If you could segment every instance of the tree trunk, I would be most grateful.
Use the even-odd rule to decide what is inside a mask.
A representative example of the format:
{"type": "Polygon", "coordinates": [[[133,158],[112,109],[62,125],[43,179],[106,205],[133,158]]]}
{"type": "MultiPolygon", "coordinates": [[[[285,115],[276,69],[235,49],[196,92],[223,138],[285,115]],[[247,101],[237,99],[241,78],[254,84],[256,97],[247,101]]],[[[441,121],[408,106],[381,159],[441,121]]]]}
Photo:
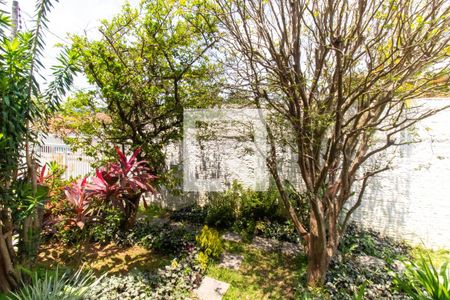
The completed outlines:
{"type": "Polygon", "coordinates": [[[11,261],[11,256],[7,248],[5,243],[4,236],[0,240],[0,290],[5,293],[17,288],[20,282],[20,277],[17,271],[14,269],[12,259],[11,261]]]}
{"type": "Polygon", "coordinates": [[[321,233],[319,225],[313,213],[311,213],[310,222],[310,233],[308,238],[307,249],[308,262],[307,269],[307,282],[308,286],[314,287],[323,285],[325,281],[325,277],[328,270],[330,260],[330,256],[327,250],[327,242],[325,234],[323,231],[321,233]]]}
{"type": "MultiPolygon", "coordinates": [[[[46,201],[44,200],[35,210],[32,214],[25,218],[23,225],[22,231],[20,233],[20,244],[19,251],[20,261],[23,266],[29,269],[31,269],[35,261],[35,257],[36,257],[39,251],[40,243],[40,237],[42,229],[42,223],[44,212],[44,206],[46,201]]],[[[32,155],[27,159],[27,163],[29,163],[29,168],[28,170],[31,181],[34,196],[38,192],[36,163],[32,155]]]]}
{"type": "Polygon", "coordinates": [[[1,213],[0,228],[0,291],[5,293],[17,288],[20,282],[20,275],[14,268],[13,262],[14,258],[14,251],[12,247],[12,225],[10,212],[6,209],[2,209],[1,213]]]}
{"type": "Polygon", "coordinates": [[[19,235],[19,256],[21,265],[29,269],[31,269],[34,263],[37,254],[39,250],[41,227],[40,223],[38,219],[38,214],[35,210],[30,216],[26,217],[23,223],[23,227],[19,235]]]}
{"type": "Polygon", "coordinates": [[[124,219],[121,226],[123,230],[128,230],[134,227],[136,221],[139,204],[142,193],[128,197],[127,200],[126,198],[124,219]]]}

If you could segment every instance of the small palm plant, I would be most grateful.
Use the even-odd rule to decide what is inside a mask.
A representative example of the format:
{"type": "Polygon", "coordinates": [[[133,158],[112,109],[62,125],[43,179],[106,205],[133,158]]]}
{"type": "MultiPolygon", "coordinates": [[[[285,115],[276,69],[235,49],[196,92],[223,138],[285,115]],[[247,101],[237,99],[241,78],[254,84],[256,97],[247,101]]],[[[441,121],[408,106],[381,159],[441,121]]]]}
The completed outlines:
{"type": "Polygon", "coordinates": [[[440,268],[434,265],[429,255],[425,256],[421,256],[417,262],[410,262],[406,263],[406,269],[404,274],[397,276],[395,281],[399,288],[414,300],[450,300],[450,286],[449,282],[450,276],[450,271],[448,267],[448,262],[443,264],[440,268]]]}
{"type": "Polygon", "coordinates": [[[33,277],[32,284],[27,285],[18,291],[10,293],[7,297],[7,299],[14,300],[69,300],[84,299],[85,294],[93,287],[98,284],[103,277],[95,278],[92,272],[83,273],[81,269],[71,275],[67,272],[61,273],[58,269],[53,273],[49,273],[47,270],[42,278],[36,272],[33,277]]]}

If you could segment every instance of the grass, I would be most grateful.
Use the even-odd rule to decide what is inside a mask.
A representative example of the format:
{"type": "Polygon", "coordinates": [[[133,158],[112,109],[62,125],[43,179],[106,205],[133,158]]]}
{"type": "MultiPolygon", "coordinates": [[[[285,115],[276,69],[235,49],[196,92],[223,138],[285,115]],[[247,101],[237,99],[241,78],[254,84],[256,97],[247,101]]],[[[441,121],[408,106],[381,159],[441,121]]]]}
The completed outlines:
{"type": "Polygon", "coordinates": [[[219,267],[218,264],[214,264],[209,267],[207,275],[213,278],[229,283],[230,287],[223,299],[225,300],[236,299],[242,300],[249,299],[295,299],[295,290],[294,288],[305,271],[306,261],[303,257],[291,258],[278,253],[265,253],[246,244],[239,244],[232,242],[224,242],[225,251],[232,253],[238,253],[243,255],[244,259],[239,270],[237,271],[219,267]]]}

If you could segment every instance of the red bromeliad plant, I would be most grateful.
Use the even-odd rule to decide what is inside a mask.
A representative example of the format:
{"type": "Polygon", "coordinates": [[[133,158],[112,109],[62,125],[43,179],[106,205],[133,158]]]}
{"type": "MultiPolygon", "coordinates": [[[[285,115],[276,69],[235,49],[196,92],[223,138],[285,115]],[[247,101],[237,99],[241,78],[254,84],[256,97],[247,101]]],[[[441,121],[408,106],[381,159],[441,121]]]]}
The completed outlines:
{"type": "Polygon", "coordinates": [[[140,147],[136,149],[129,159],[118,147],[115,147],[119,160],[118,162],[110,163],[104,167],[96,171],[96,175],[87,186],[86,190],[89,194],[105,201],[120,209],[123,213],[122,229],[129,229],[134,225],[140,200],[143,193],[148,192],[156,192],[154,188],[149,183],[157,177],[151,175],[146,161],[138,161],[137,157],[141,150],[140,147]]]}
{"type": "Polygon", "coordinates": [[[115,147],[118,157],[118,161],[109,164],[97,170],[95,176],[90,179],[88,183],[86,178],[73,183],[69,186],[65,188],[66,199],[74,209],[76,214],[76,218],[69,218],[69,224],[78,226],[81,230],[88,220],[95,215],[95,199],[100,200],[101,203],[114,206],[122,211],[123,219],[121,225],[122,229],[129,229],[134,225],[140,200],[144,192],[157,192],[149,183],[157,177],[151,175],[146,161],[138,161],[137,157],[141,150],[141,148],[136,149],[129,159],[118,147],[115,147]]]}
{"type": "Polygon", "coordinates": [[[89,196],[86,192],[86,188],[87,182],[86,178],[84,178],[72,183],[71,185],[65,188],[65,193],[67,201],[73,206],[76,214],[76,218],[70,219],[67,221],[70,223],[76,225],[82,230],[84,226],[89,217],[89,196]]]}
{"type": "Polygon", "coordinates": [[[51,177],[51,175],[49,174],[45,175],[46,171],[46,169],[47,165],[44,165],[41,169],[39,173],[39,175],[36,179],[38,185],[43,185],[45,184],[47,179],[51,177]]]}
{"type": "Polygon", "coordinates": [[[136,193],[149,192],[155,192],[155,190],[149,183],[150,181],[155,179],[156,177],[151,174],[146,161],[137,161],[137,156],[141,151],[140,147],[135,150],[133,154],[129,159],[122,153],[118,147],[115,147],[117,153],[119,157],[119,165],[115,164],[115,168],[118,172],[119,183],[121,187],[127,194],[131,195],[136,193]],[[120,169],[118,168],[120,165],[120,169]]]}

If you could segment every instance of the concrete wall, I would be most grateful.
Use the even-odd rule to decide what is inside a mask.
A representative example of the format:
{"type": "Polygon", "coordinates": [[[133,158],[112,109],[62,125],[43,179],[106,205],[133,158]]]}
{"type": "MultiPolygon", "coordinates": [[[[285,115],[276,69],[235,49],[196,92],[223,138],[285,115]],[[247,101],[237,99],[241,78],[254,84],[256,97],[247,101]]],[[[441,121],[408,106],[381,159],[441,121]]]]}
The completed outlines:
{"type": "MultiPolygon", "coordinates": [[[[391,170],[381,174],[371,182],[362,205],[355,213],[353,219],[363,225],[395,238],[408,240],[416,244],[423,244],[427,247],[438,248],[445,247],[450,249],[450,109],[429,118],[418,125],[414,134],[421,138],[422,142],[403,146],[397,151],[391,170]]],[[[204,142],[202,146],[203,151],[196,151],[192,155],[191,162],[197,173],[206,168],[208,174],[204,173],[195,176],[207,179],[222,180],[227,184],[235,179],[251,186],[255,182],[250,173],[255,167],[255,162],[248,154],[248,144],[245,140],[238,143],[229,138],[226,142],[215,140],[204,142]]],[[[204,201],[204,194],[191,192],[180,195],[175,195],[163,190],[160,195],[151,199],[171,209],[179,208],[195,202],[204,201]]],[[[167,164],[169,168],[183,165],[183,150],[181,145],[173,145],[167,149],[167,164]]],[[[285,154],[286,161],[282,164],[284,174],[293,181],[298,180],[298,172],[289,162],[294,160],[287,150],[285,154]]],[[[450,104],[450,98],[442,99],[419,100],[426,105],[433,107],[443,107],[450,104]]],[[[68,171],[77,170],[73,175],[80,175],[77,166],[69,167],[68,171]]],[[[41,153],[46,160],[48,153],[41,153]]],[[[77,165],[89,163],[77,161],[77,165]]],[[[184,175],[179,169],[180,179],[184,175]]]]}
{"type": "MultiPolygon", "coordinates": [[[[391,237],[407,240],[415,244],[421,244],[433,248],[450,248],[450,110],[445,110],[423,121],[417,125],[414,134],[418,135],[423,142],[403,146],[399,148],[391,170],[381,174],[372,182],[362,205],[354,214],[354,219],[364,226],[378,231],[391,237]]],[[[419,100],[427,106],[437,108],[450,105],[450,99],[435,99],[431,100],[419,100]]]]}
{"type": "MultiPolygon", "coordinates": [[[[353,219],[365,227],[369,227],[391,237],[434,248],[450,247],[450,110],[446,110],[421,122],[413,132],[415,141],[419,138],[422,142],[403,146],[396,150],[391,170],[385,172],[372,180],[362,205],[355,213],[353,219]]],[[[230,141],[224,142],[212,140],[203,142],[204,156],[199,151],[191,155],[190,165],[197,170],[206,165],[214,180],[221,178],[227,183],[235,179],[245,184],[253,181],[247,172],[238,172],[239,169],[252,170],[252,160],[247,157],[239,161],[240,151],[238,146],[229,146],[230,141]],[[214,166],[223,166],[218,170],[213,170],[214,166]],[[197,163],[199,168],[194,167],[197,163]]],[[[184,206],[196,201],[196,193],[187,193],[183,196],[174,196],[166,192],[159,196],[159,201],[169,208],[175,208],[184,206]]],[[[173,147],[168,150],[169,156],[168,165],[175,165],[183,163],[183,155],[181,147],[173,147]]],[[[294,181],[298,174],[293,166],[289,166],[290,155],[288,150],[285,154],[286,162],[282,164],[285,176],[294,181]]],[[[450,98],[446,99],[424,99],[420,100],[424,105],[432,107],[442,107],[450,104],[450,98]]]]}

